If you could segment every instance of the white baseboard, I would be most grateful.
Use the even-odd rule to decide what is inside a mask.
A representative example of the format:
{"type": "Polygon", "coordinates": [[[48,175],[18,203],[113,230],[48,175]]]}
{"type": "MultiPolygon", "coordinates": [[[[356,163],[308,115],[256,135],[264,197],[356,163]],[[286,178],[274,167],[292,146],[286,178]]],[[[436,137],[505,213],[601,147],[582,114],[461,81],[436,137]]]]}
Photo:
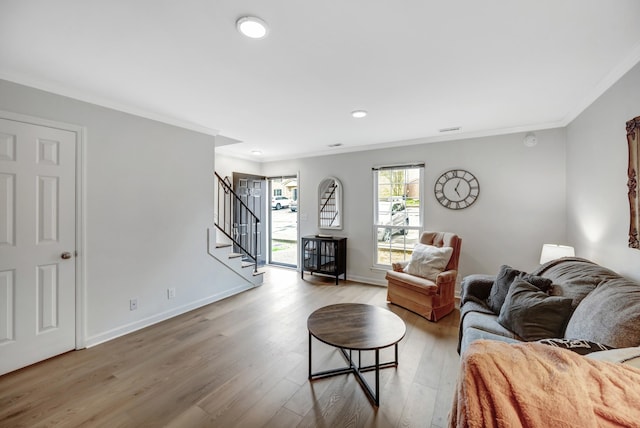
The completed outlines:
{"type": "Polygon", "coordinates": [[[351,275],[347,275],[347,279],[350,280],[363,283],[374,285],[387,286],[387,280],[375,278],[358,276],[351,275]]]}
{"type": "Polygon", "coordinates": [[[255,288],[254,284],[242,284],[242,285],[230,290],[207,297],[184,305],[122,326],[94,336],[88,337],[85,341],[86,348],[89,348],[125,335],[188,312],[250,289],[255,288]]]}

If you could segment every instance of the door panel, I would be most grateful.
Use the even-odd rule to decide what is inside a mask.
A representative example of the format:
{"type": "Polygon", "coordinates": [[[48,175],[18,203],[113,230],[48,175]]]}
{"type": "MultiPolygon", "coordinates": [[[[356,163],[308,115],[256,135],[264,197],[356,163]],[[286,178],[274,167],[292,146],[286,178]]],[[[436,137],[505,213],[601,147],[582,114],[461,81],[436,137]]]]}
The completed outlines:
{"type": "Polygon", "coordinates": [[[13,325],[14,315],[14,296],[13,298],[15,288],[14,279],[14,270],[0,271],[0,346],[14,339],[14,329],[13,325]]]}
{"type": "Polygon", "coordinates": [[[73,132],[0,118],[0,355],[0,375],[75,348],[75,258],[62,259],[62,253],[75,253],[75,207],[76,136],[73,132]]]}
{"type": "MultiPolygon", "coordinates": [[[[257,253],[258,265],[265,265],[264,239],[265,223],[264,220],[265,216],[265,198],[264,200],[266,182],[264,177],[241,173],[233,172],[233,189],[243,202],[256,216],[260,221],[257,232],[257,253]]],[[[238,211],[234,211],[234,224],[238,239],[243,243],[256,238],[237,215],[238,211]]]]}

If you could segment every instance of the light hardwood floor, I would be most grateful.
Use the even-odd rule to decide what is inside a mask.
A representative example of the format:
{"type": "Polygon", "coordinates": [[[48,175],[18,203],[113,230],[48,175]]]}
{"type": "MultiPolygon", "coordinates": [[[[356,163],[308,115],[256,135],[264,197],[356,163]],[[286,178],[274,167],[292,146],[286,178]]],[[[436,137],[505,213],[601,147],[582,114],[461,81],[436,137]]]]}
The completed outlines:
{"type": "MultiPolygon", "coordinates": [[[[266,267],[265,281],[262,286],[89,349],[69,353],[0,377],[0,427],[75,426],[119,427],[446,427],[459,364],[456,348],[459,314],[457,310],[437,323],[431,323],[410,312],[386,302],[386,288],[343,281],[336,287],[333,278],[305,275],[304,282],[294,270],[266,267]],[[399,345],[399,367],[381,370],[380,407],[374,408],[352,374],[308,382],[308,337],[306,321],[310,313],[323,306],[341,302],[368,303],[390,309],[405,321],[408,332],[399,345]]],[[[336,350],[313,340],[314,371],[338,367],[345,364],[336,350]]]]}

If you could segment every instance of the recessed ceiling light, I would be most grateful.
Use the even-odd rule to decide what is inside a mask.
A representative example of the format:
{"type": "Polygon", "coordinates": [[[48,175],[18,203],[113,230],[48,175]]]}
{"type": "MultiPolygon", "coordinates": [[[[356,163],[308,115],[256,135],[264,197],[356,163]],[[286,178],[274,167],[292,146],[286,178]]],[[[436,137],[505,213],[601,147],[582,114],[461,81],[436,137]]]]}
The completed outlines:
{"type": "Polygon", "coordinates": [[[338,147],[344,146],[343,145],[343,143],[335,143],[333,144],[329,144],[328,147],[333,147],[331,148],[338,147]]]}
{"type": "Polygon", "coordinates": [[[240,18],[236,21],[236,25],[239,32],[248,37],[257,39],[262,38],[266,36],[268,32],[268,28],[266,23],[262,19],[255,17],[245,16],[240,18]]]}
{"type": "Polygon", "coordinates": [[[262,155],[262,152],[259,150],[252,150],[251,153],[256,156],[258,156],[262,155]]]}
{"type": "Polygon", "coordinates": [[[363,118],[367,116],[368,112],[364,110],[356,110],[351,112],[352,117],[357,118],[363,118]]]}

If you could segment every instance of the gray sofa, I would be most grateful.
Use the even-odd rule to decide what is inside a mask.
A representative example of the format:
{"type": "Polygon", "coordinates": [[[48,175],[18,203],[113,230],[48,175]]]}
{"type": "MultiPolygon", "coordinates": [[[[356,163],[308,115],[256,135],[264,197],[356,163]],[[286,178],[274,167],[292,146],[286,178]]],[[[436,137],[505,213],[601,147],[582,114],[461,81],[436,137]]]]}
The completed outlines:
{"type": "MultiPolygon", "coordinates": [[[[616,348],[640,346],[640,284],[623,277],[612,271],[587,260],[573,257],[554,260],[541,266],[530,274],[550,280],[551,288],[546,291],[544,299],[547,295],[564,309],[547,310],[547,312],[565,311],[564,321],[556,336],[565,339],[579,339],[602,344],[616,348]]],[[[463,353],[469,344],[478,339],[490,339],[508,342],[518,342],[526,340],[505,326],[506,305],[513,302],[509,299],[515,296],[507,296],[504,304],[500,307],[490,297],[496,298],[492,290],[496,276],[480,275],[469,275],[463,279],[461,286],[461,313],[458,352],[463,353]]],[[[530,321],[544,324],[547,317],[539,312],[530,321]]],[[[518,286],[524,285],[519,279],[518,286]]],[[[530,277],[523,277],[525,282],[530,277]]],[[[509,289],[513,288],[514,281],[509,289]]]]}

